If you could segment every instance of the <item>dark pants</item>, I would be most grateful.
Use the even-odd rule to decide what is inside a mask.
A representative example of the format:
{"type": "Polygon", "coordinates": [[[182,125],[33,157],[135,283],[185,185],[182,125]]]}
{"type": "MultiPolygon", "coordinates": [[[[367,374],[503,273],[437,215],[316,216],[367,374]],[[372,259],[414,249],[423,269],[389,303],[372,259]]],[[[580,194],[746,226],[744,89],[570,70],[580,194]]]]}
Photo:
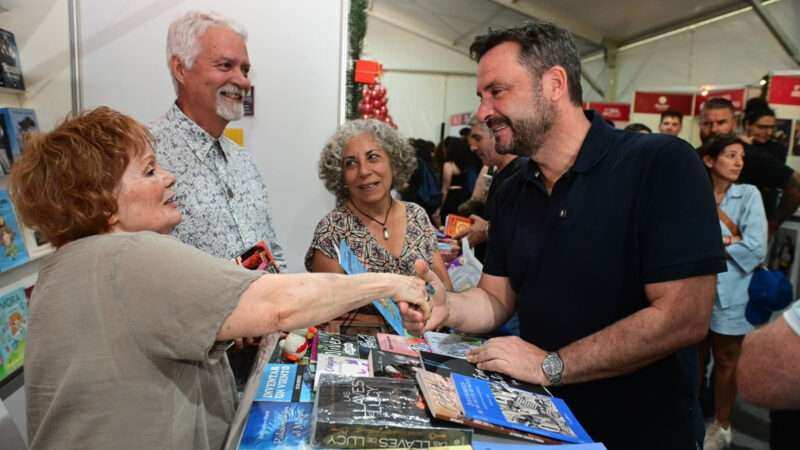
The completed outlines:
{"type": "Polygon", "coordinates": [[[795,450],[800,448],[797,431],[800,426],[800,410],[772,410],[770,413],[770,450],[795,450]]]}

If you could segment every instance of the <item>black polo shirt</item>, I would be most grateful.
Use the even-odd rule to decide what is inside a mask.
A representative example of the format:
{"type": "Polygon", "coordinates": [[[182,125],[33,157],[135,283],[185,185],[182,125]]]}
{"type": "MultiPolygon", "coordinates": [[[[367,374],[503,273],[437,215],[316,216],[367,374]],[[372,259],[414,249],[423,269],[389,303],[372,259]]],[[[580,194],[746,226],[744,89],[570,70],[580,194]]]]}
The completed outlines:
{"type": "MultiPolygon", "coordinates": [[[[538,165],[532,160],[502,186],[497,198],[498,213],[490,228],[490,246],[484,273],[508,277],[517,296],[516,307],[520,319],[521,337],[551,352],[603,329],[650,305],[644,290],[646,284],[717,273],[727,270],[709,177],[694,149],[682,140],[667,135],[630,133],[610,128],[597,114],[586,112],[592,124],[573,166],[555,185],[552,194],[547,194],[538,165]]],[[[564,398],[594,439],[604,442],[609,449],[694,448],[691,417],[688,412],[692,405],[692,382],[674,354],[635,372],[621,377],[565,386],[555,390],[556,395],[564,398]]]]}

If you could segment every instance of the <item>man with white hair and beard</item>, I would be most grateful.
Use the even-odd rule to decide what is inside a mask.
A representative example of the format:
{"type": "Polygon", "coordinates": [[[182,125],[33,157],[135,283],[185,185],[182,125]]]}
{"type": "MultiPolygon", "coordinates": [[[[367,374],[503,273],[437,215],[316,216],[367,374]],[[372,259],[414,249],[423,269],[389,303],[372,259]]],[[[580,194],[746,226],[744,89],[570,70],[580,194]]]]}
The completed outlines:
{"type": "Polygon", "coordinates": [[[156,141],[155,151],[160,165],[177,177],[175,189],[183,219],[173,232],[180,240],[218,257],[232,259],[261,240],[266,241],[281,268],[285,266],[283,251],[277,240],[271,221],[265,184],[250,154],[224,135],[223,131],[229,122],[240,119],[243,114],[243,98],[251,86],[248,76],[250,65],[246,44],[246,31],[238,24],[220,14],[192,11],[175,20],[169,27],[167,42],[167,61],[177,96],[176,101],[164,116],[151,125],[151,131],[156,141]]]}
{"type": "Polygon", "coordinates": [[[581,69],[575,44],[568,32],[549,23],[533,22],[521,27],[489,32],[476,38],[470,49],[478,64],[476,89],[481,102],[477,114],[493,130],[498,153],[514,151],[531,159],[517,173],[505,181],[496,196],[497,211],[489,230],[490,247],[478,287],[461,293],[446,292],[438,283],[431,317],[426,321],[419,312],[402,306],[405,323],[412,332],[447,326],[468,333],[489,333],[517,311],[521,336],[493,338],[467,356],[482,369],[503,373],[523,381],[551,386],[555,396],[564,398],[588,433],[611,449],[693,449],[698,445],[693,420],[695,373],[685,367],[676,353],[702,340],[708,329],[717,273],[725,270],[725,255],[709,178],[696,152],[686,142],[668,135],[631,133],[610,128],[597,113],[582,110],[581,69]]]}

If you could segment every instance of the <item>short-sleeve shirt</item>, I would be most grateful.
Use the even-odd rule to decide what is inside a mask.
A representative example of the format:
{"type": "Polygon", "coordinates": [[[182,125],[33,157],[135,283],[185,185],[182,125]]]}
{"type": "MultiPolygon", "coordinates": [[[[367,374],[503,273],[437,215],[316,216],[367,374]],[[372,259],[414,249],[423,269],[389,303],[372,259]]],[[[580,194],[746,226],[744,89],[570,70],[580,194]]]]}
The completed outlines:
{"type": "Polygon", "coordinates": [[[393,255],[371,235],[367,227],[344,205],[337,207],[320,220],[317,226],[309,249],[305,257],[305,268],[311,272],[314,251],[319,251],[326,256],[338,261],[338,249],[340,241],[345,240],[359,260],[369,272],[383,272],[410,275],[415,275],[415,260],[422,259],[432,266],[436,245],[435,231],[424,209],[418,205],[404,202],[406,221],[406,232],[401,253],[398,258],[393,255]]]}
{"type": "Polygon", "coordinates": [[[221,449],[236,407],[236,393],[223,345],[215,343],[217,333],[247,287],[259,276],[169,237],[149,232],[96,235],[66,244],[44,261],[30,304],[30,317],[25,366],[25,381],[30,449],[108,448],[221,449]]]}
{"type": "Polygon", "coordinates": [[[182,220],[171,233],[183,242],[201,249],[212,255],[231,260],[262,240],[267,242],[281,269],[285,269],[285,258],[283,249],[279,244],[273,227],[266,186],[262,177],[249,152],[225,136],[216,139],[183,113],[175,103],[165,115],[149,126],[156,141],[155,150],[158,162],[162,167],[174,174],[177,180],[174,189],[178,197],[177,203],[182,214],[182,220]]]}
{"type": "MultiPolygon", "coordinates": [[[[725,259],[710,181],[697,153],[685,142],[670,135],[630,133],[608,127],[600,116],[587,111],[591,126],[572,167],[560,178],[548,195],[539,166],[532,160],[502,186],[497,198],[498,213],[490,228],[490,246],[484,273],[508,278],[516,296],[516,308],[520,321],[521,337],[547,351],[555,351],[603,329],[649,306],[644,285],[725,271],[725,259]]],[[[590,435],[612,449],[673,448],[695,448],[690,412],[694,384],[673,353],[630,374],[555,388],[554,395],[564,397],[590,435]]]]}

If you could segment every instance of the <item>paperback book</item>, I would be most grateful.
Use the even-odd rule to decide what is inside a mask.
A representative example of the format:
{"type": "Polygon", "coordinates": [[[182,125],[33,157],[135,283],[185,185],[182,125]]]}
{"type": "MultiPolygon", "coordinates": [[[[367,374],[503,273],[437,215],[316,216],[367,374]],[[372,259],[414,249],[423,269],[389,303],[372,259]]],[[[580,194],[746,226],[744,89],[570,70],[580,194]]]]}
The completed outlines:
{"type": "Polygon", "coordinates": [[[24,144],[24,140],[26,133],[37,132],[39,129],[39,123],[34,110],[25,108],[0,108],[0,119],[2,119],[5,134],[7,149],[7,156],[12,164],[19,158],[23,150],[24,144]]]}
{"type": "Polygon", "coordinates": [[[4,29],[0,29],[0,86],[11,89],[20,90],[25,90],[25,85],[21,67],[18,47],[13,33],[4,29]]]}
{"type": "Polygon", "coordinates": [[[320,377],[324,374],[351,377],[366,377],[370,376],[369,368],[369,364],[367,360],[353,357],[329,355],[325,354],[318,354],[314,384],[314,389],[318,389],[320,377]]]}
{"type": "Polygon", "coordinates": [[[381,350],[373,350],[369,356],[369,368],[370,376],[377,377],[382,377],[414,380],[416,371],[422,367],[419,357],[414,357],[395,353],[385,352],[381,350]]]}
{"type": "Polygon", "coordinates": [[[336,333],[319,332],[316,344],[316,355],[312,346],[312,361],[320,354],[324,354],[338,356],[345,356],[366,359],[372,349],[378,348],[378,342],[375,336],[363,335],[349,336],[336,333]]]}
{"type": "Polygon", "coordinates": [[[469,218],[452,214],[448,214],[446,218],[445,225],[445,234],[449,237],[453,237],[458,235],[463,232],[468,231],[472,224],[474,222],[469,218]]]}
{"type": "Polygon", "coordinates": [[[377,341],[381,350],[414,357],[419,357],[419,351],[431,351],[430,347],[423,338],[418,338],[407,336],[403,336],[383,333],[379,333],[377,336],[377,341]]]}
{"type": "Polygon", "coordinates": [[[292,449],[303,450],[309,448],[310,429],[313,403],[297,403],[253,401],[238,447],[239,450],[292,449]]]}
{"type": "Polygon", "coordinates": [[[0,272],[4,272],[21,265],[29,260],[24,243],[23,236],[20,230],[8,192],[4,189],[0,189],[0,272]]]}
{"type": "Polygon", "coordinates": [[[452,357],[466,359],[466,355],[471,349],[479,347],[486,341],[480,338],[451,333],[445,333],[428,331],[423,334],[425,340],[428,344],[431,352],[452,357]]]}
{"type": "Polygon", "coordinates": [[[526,433],[530,433],[568,443],[591,443],[592,440],[574,416],[564,401],[558,398],[507,387],[499,383],[490,382],[452,373],[451,378],[456,390],[465,417],[475,420],[490,423],[501,427],[526,433]]]}
{"type": "Polygon", "coordinates": [[[446,423],[432,422],[425,410],[425,405],[413,380],[370,377],[366,378],[351,378],[323,376],[318,389],[312,423],[312,443],[319,448],[373,449],[386,448],[421,448],[469,445],[472,439],[472,429],[455,426],[446,423]]]}
{"type": "Polygon", "coordinates": [[[525,383],[500,373],[482,370],[473,364],[464,359],[458,358],[427,352],[420,352],[420,359],[425,370],[437,373],[445,377],[450,377],[451,373],[456,373],[473,378],[505,384],[510,388],[522,389],[531,392],[548,395],[551,394],[542,386],[525,383]]]}
{"type": "Polygon", "coordinates": [[[309,367],[296,364],[267,363],[265,366],[260,378],[255,400],[260,401],[283,402],[309,402],[313,401],[313,376],[306,376],[306,372],[309,372],[309,367]]]}
{"type": "MultiPolygon", "coordinates": [[[[406,333],[398,306],[392,298],[386,298],[373,301],[375,307],[398,335],[404,336],[408,333],[406,333]]],[[[339,263],[346,273],[352,275],[356,274],[367,273],[366,269],[353,252],[344,239],[339,243],[338,252],[338,259],[339,263]]]]}
{"type": "Polygon", "coordinates": [[[23,366],[28,324],[28,311],[26,294],[24,288],[20,288],[0,296],[0,382],[18,369],[23,366]]]}

